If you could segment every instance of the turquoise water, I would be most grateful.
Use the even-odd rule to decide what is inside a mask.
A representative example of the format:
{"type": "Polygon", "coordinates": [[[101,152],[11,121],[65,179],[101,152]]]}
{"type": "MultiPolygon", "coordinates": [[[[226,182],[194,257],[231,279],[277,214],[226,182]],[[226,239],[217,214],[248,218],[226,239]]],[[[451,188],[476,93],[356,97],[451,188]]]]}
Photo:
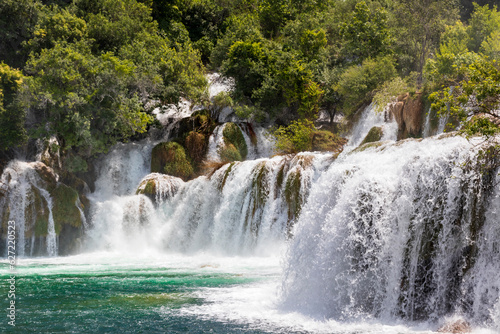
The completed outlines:
{"type": "MultiPolygon", "coordinates": [[[[268,331],[256,325],[233,320],[221,320],[209,314],[202,315],[195,312],[196,308],[210,306],[212,302],[206,297],[223,289],[228,289],[273,281],[277,278],[275,265],[254,267],[250,261],[234,258],[218,260],[211,258],[204,259],[184,257],[154,261],[148,258],[136,259],[88,254],[70,258],[36,259],[22,260],[17,263],[16,288],[16,327],[9,326],[5,320],[0,323],[0,332],[25,333],[227,333],[266,333],[280,331],[278,327],[268,331]]],[[[7,292],[9,288],[7,281],[9,272],[8,266],[5,262],[1,264],[0,290],[4,294],[3,305],[8,306],[7,292]]]]}
{"type": "Polygon", "coordinates": [[[220,257],[203,254],[194,256],[176,255],[144,255],[135,257],[129,254],[105,253],[90,253],[71,257],[23,259],[18,261],[16,276],[16,327],[8,325],[7,311],[10,270],[5,260],[0,263],[0,290],[2,296],[3,321],[0,321],[0,333],[262,333],[294,333],[383,334],[432,333],[427,325],[410,327],[402,323],[385,324],[377,322],[363,322],[339,323],[331,320],[315,319],[281,309],[279,305],[279,290],[281,279],[280,257],[220,257]]]}

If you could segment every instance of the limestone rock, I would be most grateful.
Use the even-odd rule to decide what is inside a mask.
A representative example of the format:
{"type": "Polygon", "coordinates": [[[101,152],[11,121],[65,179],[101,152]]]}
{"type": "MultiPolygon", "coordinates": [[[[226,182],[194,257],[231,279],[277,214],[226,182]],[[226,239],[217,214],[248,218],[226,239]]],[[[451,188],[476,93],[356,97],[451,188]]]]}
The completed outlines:
{"type": "Polygon", "coordinates": [[[447,323],[440,328],[438,330],[439,333],[445,333],[458,334],[471,333],[471,330],[472,332],[470,325],[464,320],[461,319],[447,323]]]}
{"type": "Polygon", "coordinates": [[[147,196],[153,201],[157,203],[167,200],[173,197],[177,192],[184,182],[180,178],[158,173],[152,173],[143,178],[135,194],[142,194],[147,196]]]}
{"type": "Polygon", "coordinates": [[[366,136],[361,143],[360,146],[365,144],[367,143],[376,142],[381,140],[383,136],[383,129],[380,127],[372,127],[366,136]]]}
{"type": "Polygon", "coordinates": [[[398,101],[389,107],[390,112],[398,124],[398,139],[402,139],[419,136],[422,130],[424,106],[422,100],[422,93],[416,93],[414,97],[407,93],[398,97],[398,101]]]}

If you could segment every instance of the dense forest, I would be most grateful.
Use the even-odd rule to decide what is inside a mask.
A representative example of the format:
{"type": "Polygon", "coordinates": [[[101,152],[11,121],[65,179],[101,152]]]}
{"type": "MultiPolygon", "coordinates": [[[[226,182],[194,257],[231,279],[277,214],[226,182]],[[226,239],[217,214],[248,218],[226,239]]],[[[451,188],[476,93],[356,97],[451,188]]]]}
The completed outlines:
{"type": "MultiPolygon", "coordinates": [[[[406,93],[421,96],[440,113],[448,113],[463,123],[462,130],[470,135],[478,133],[489,136],[499,132],[497,107],[500,99],[500,15],[495,0],[471,2],[463,0],[330,0],[326,1],[268,0],[73,0],[5,0],[0,3],[0,159],[3,164],[14,157],[15,149],[35,139],[47,141],[55,135],[67,171],[86,171],[88,159],[106,151],[115,143],[137,138],[158,124],[152,115],[153,108],[159,105],[177,103],[181,97],[202,105],[217,103],[232,106],[239,117],[256,122],[265,122],[282,126],[275,134],[286,139],[303,134],[309,135],[319,111],[327,113],[331,123],[337,114],[349,118],[373,100],[382,107],[406,93]],[[212,102],[208,100],[206,74],[210,70],[235,79],[235,88],[230,95],[224,93],[212,102]]],[[[298,144],[290,150],[308,149],[298,144]]]]}

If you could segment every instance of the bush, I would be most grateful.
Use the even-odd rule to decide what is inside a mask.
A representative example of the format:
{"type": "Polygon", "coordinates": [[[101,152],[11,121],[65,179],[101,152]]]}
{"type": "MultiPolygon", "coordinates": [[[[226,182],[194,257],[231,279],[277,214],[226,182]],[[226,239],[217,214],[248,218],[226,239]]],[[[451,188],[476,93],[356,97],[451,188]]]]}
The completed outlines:
{"type": "Polygon", "coordinates": [[[192,177],[194,172],[191,164],[186,155],[184,148],[179,144],[175,142],[170,142],[166,143],[161,143],[154,147],[152,153],[151,168],[151,172],[157,172],[179,177],[186,181],[192,177]]]}
{"type": "Polygon", "coordinates": [[[394,64],[394,60],[388,56],[364,60],[361,66],[354,65],[350,67],[341,75],[339,83],[339,92],[344,98],[344,114],[348,115],[355,111],[364,104],[369,102],[373,96],[373,91],[380,85],[396,76],[396,70],[394,64]]]}
{"type": "Polygon", "coordinates": [[[303,151],[310,151],[312,148],[312,135],[314,130],[314,126],[312,122],[306,119],[296,121],[292,121],[287,127],[282,126],[272,131],[271,133],[275,140],[275,149],[277,153],[285,154],[296,153],[303,151]]]}

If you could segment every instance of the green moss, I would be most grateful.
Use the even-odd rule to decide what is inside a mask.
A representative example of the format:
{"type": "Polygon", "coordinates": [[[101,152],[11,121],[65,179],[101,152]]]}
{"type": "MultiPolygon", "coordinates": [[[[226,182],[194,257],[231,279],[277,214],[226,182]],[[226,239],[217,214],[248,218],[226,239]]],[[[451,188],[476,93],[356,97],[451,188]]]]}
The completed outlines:
{"type": "Polygon", "coordinates": [[[252,182],[252,191],[251,195],[253,201],[252,216],[254,216],[257,209],[263,207],[267,201],[269,194],[269,189],[266,180],[268,173],[265,162],[261,162],[255,167],[254,172],[254,176],[252,182]]]}
{"type": "Polygon", "coordinates": [[[353,153],[358,152],[362,152],[370,148],[376,148],[381,146],[385,144],[385,142],[381,142],[379,141],[377,142],[367,143],[363,145],[361,145],[350,153],[353,153]]]}
{"type": "Polygon", "coordinates": [[[241,161],[243,160],[241,155],[238,149],[232,144],[226,144],[226,145],[218,150],[219,155],[222,161],[225,162],[241,161]]]}
{"type": "Polygon", "coordinates": [[[381,140],[383,135],[383,129],[380,127],[372,127],[366,136],[361,143],[360,146],[365,144],[368,143],[377,142],[381,140]]]}
{"type": "Polygon", "coordinates": [[[151,172],[162,173],[182,178],[185,181],[190,179],[194,173],[193,167],[187,156],[184,148],[179,144],[175,142],[169,142],[165,143],[161,143],[154,147],[152,153],[151,168],[151,172]]]}
{"type": "Polygon", "coordinates": [[[69,225],[73,227],[80,228],[82,225],[82,220],[80,211],[77,206],[78,198],[78,194],[76,190],[60,183],[56,188],[51,191],[53,206],[52,210],[54,221],[56,234],[60,234],[63,225],[69,225]]]}
{"type": "Polygon", "coordinates": [[[224,142],[226,146],[233,145],[238,151],[241,157],[240,161],[241,160],[245,160],[247,156],[248,152],[248,148],[243,134],[240,128],[236,124],[232,123],[227,123],[224,128],[223,133],[224,142]]]}
{"type": "Polygon", "coordinates": [[[341,153],[343,149],[343,146],[347,143],[346,139],[332,133],[333,132],[322,130],[318,130],[313,132],[312,137],[312,151],[318,151],[325,152],[325,151],[341,153]]]}
{"type": "Polygon", "coordinates": [[[288,206],[288,232],[290,236],[293,221],[294,222],[299,215],[301,211],[302,202],[302,198],[300,194],[301,186],[301,174],[300,170],[298,170],[290,173],[286,181],[285,190],[285,199],[288,206]]]}
{"type": "Polygon", "coordinates": [[[188,154],[192,161],[198,165],[201,164],[206,154],[208,145],[207,144],[208,140],[203,134],[193,131],[191,131],[186,138],[185,143],[186,150],[188,154]]]}
{"type": "MultiPolygon", "coordinates": [[[[26,207],[25,216],[27,222],[34,222],[34,232],[36,237],[42,236],[46,236],[48,233],[48,226],[49,214],[48,203],[37,188],[33,187],[31,189],[30,196],[33,200],[32,205],[26,207]]],[[[25,237],[30,238],[33,232],[31,229],[25,230],[25,237]]]]}
{"type": "Polygon", "coordinates": [[[228,177],[230,174],[235,163],[234,162],[229,165],[224,174],[224,176],[219,186],[219,190],[222,191],[224,187],[228,177]]]}

